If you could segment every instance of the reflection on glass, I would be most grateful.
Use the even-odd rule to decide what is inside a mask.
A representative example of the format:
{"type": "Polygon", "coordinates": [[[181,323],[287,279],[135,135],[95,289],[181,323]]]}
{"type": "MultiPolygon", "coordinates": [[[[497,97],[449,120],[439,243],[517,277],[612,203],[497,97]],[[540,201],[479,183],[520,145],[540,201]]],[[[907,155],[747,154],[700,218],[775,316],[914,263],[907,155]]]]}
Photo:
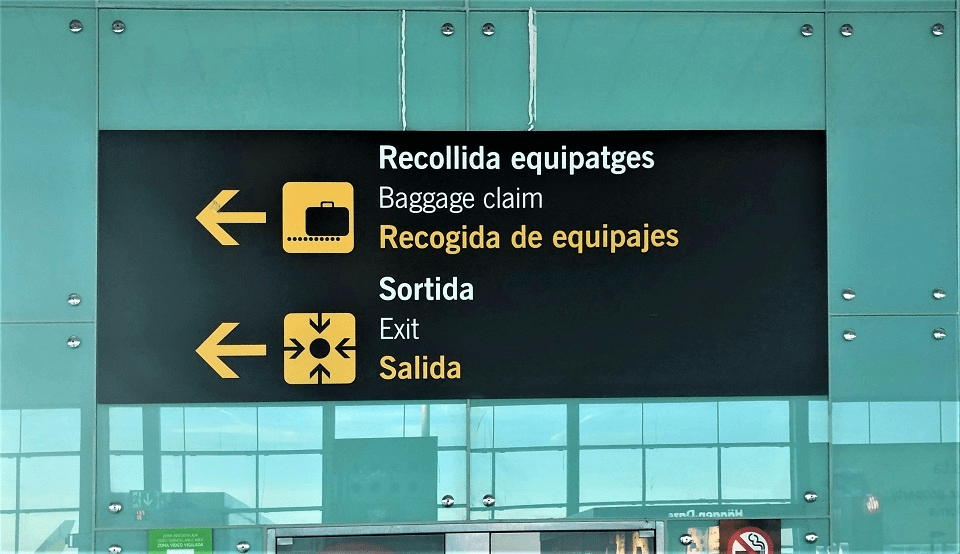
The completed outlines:
{"type": "Polygon", "coordinates": [[[657,448],[646,450],[646,496],[648,501],[697,500],[718,500],[718,455],[717,448],[657,448]]]}
{"type": "Polygon", "coordinates": [[[583,404],[579,405],[580,427],[580,445],[605,445],[642,444],[643,430],[642,422],[643,404],[637,403],[606,403],[602,404],[583,404]]]}
{"type": "Polygon", "coordinates": [[[51,409],[47,410],[21,410],[21,452],[74,452],[80,450],[80,409],[51,409]]]}
{"type": "MultiPolygon", "coordinates": [[[[214,456],[186,456],[186,493],[213,493],[230,496],[224,500],[227,505],[233,504],[233,500],[247,507],[256,506],[255,456],[227,455],[218,455],[214,456]]],[[[211,506],[223,506],[219,499],[211,502],[211,506]]]]}
{"type": "Polygon", "coordinates": [[[824,401],[810,401],[808,404],[808,434],[810,443],[824,443],[828,442],[829,423],[828,402],[824,401]]]}
{"type": "Polygon", "coordinates": [[[184,409],[184,442],[186,451],[232,451],[257,449],[257,408],[225,407],[191,407],[184,409]]]}
{"type": "MultiPolygon", "coordinates": [[[[0,552],[35,552],[42,544],[58,545],[78,529],[81,484],[80,409],[25,409],[0,411],[0,424],[2,452],[0,456],[0,514],[0,552]]],[[[77,549],[65,549],[75,553],[77,549]]]]}
{"type": "Polygon", "coordinates": [[[133,490],[144,490],[144,482],[143,455],[111,455],[109,459],[111,480],[110,481],[110,489],[115,492],[125,492],[133,490]]]}
{"type": "Polygon", "coordinates": [[[719,425],[719,441],[727,443],[749,443],[788,442],[790,438],[790,414],[788,401],[722,401],[718,403],[719,425]]]}
{"type": "Polygon", "coordinates": [[[259,490],[261,490],[260,507],[272,508],[281,507],[319,507],[322,502],[322,492],[323,488],[322,477],[323,460],[321,454],[285,454],[279,455],[260,456],[259,476],[260,480],[259,490]]]}
{"type": "Polygon", "coordinates": [[[717,428],[717,402],[687,402],[667,403],[645,403],[643,415],[644,444],[681,444],[716,443],[718,439],[717,428]]]}
{"type": "Polygon", "coordinates": [[[258,443],[259,450],[318,450],[322,448],[323,410],[321,406],[292,406],[288,407],[262,407],[258,409],[257,429],[258,443]]]}
{"type": "Polygon", "coordinates": [[[721,449],[721,495],[724,500],[787,500],[792,497],[791,484],[791,470],[790,447],[731,447],[721,449]]]}
{"type": "MultiPolygon", "coordinates": [[[[525,403],[484,401],[467,409],[466,403],[233,406],[103,406],[100,464],[110,464],[99,483],[99,511],[115,498],[131,501],[163,494],[158,504],[151,504],[143,521],[133,519],[136,509],[102,521],[124,527],[187,524],[222,525],[263,522],[316,523],[373,523],[385,520],[374,499],[420,482],[428,492],[406,511],[410,521],[439,521],[590,516],[621,507],[654,515],[666,513],[665,503],[706,510],[717,510],[717,502],[792,504],[802,514],[807,507],[794,489],[815,480],[819,491],[827,469],[808,468],[821,449],[810,449],[803,432],[794,440],[789,429],[825,421],[825,400],[775,399],[617,401],[525,403]],[[412,465],[399,453],[417,450],[411,441],[429,440],[428,455],[412,465]],[[352,440],[356,452],[345,457],[331,454],[352,440]],[[455,499],[454,507],[442,508],[439,497],[450,493],[455,499]],[[484,506],[481,499],[488,493],[497,498],[494,506],[484,506]],[[193,505],[188,515],[173,516],[193,505]],[[795,413],[806,421],[792,422],[795,413]]],[[[860,410],[867,420],[883,417],[884,405],[871,408],[864,403],[860,410]]],[[[941,429],[946,411],[936,402],[941,429]]]]}
{"type": "Polygon", "coordinates": [[[20,450],[20,410],[0,410],[0,453],[18,453],[20,450]]]}
{"type": "Polygon", "coordinates": [[[377,438],[404,437],[405,405],[359,405],[357,406],[336,406],[335,438],[377,438]]]}
{"type": "Polygon", "coordinates": [[[494,495],[497,500],[498,507],[507,507],[520,505],[565,503],[566,499],[566,451],[535,451],[533,452],[511,452],[497,453],[495,457],[495,471],[494,495]]]}
{"type": "Polygon", "coordinates": [[[115,450],[143,450],[143,410],[139,407],[117,407],[109,411],[109,433],[110,449],[115,450]]]}
{"type": "Polygon", "coordinates": [[[940,442],[941,429],[940,412],[940,402],[870,402],[870,424],[869,435],[871,444],[896,443],[935,443],[940,442]]]}
{"type": "Polygon", "coordinates": [[[638,503],[643,500],[643,449],[603,449],[601,450],[582,450],[580,456],[580,502],[629,502],[638,503]]]}

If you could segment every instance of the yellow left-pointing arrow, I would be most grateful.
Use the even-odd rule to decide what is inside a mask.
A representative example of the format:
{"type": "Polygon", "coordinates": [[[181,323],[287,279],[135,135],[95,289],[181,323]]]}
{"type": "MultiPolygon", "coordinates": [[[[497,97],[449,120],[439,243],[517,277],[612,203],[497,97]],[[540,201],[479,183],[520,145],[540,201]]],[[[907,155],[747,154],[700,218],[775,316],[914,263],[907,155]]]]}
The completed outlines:
{"type": "Polygon", "coordinates": [[[218,327],[196,350],[202,359],[223,379],[235,379],[240,377],[219,358],[226,356],[266,356],[266,344],[240,345],[224,345],[220,343],[229,333],[239,325],[238,323],[221,323],[218,327]]]}
{"type": "Polygon", "coordinates": [[[195,217],[222,245],[235,246],[239,243],[220,226],[225,223],[266,223],[266,212],[221,212],[222,207],[240,191],[237,190],[223,190],[195,217]]]}

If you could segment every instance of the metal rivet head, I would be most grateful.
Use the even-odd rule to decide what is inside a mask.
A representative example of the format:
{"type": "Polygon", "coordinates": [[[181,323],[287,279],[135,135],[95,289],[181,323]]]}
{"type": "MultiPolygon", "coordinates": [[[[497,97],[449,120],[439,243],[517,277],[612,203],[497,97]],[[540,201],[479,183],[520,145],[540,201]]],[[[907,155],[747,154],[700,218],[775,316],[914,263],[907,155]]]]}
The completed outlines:
{"type": "Polygon", "coordinates": [[[947,334],[944,328],[938,328],[933,331],[933,335],[934,339],[938,340],[942,340],[947,337],[947,334]]]}
{"type": "Polygon", "coordinates": [[[847,341],[851,341],[856,340],[857,336],[855,331],[851,329],[846,329],[843,333],[843,339],[847,341]]]}
{"type": "Polygon", "coordinates": [[[810,532],[812,533],[807,533],[804,538],[807,543],[811,544],[815,543],[818,539],[819,538],[817,534],[810,532]]]}
{"type": "Polygon", "coordinates": [[[454,28],[453,24],[448,22],[449,23],[444,23],[441,27],[441,33],[445,36],[450,36],[454,34],[454,28]]]}
{"type": "Polygon", "coordinates": [[[121,504],[117,502],[114,502],[108,505],[108,509],[110,512],[115,514],[121,512],[122,508],[121,504]]]}
{"type": "Polygon", "coordinates": [[[492,495],[488,494],[486,494],[482,499],[482,501],[483,505],[489,507],[494,505],[495,503],[495,499],[492,495]]]}
{"type": "Polygon", "coordinates": [[[112,28],[113,32],[118,33],[118,34],[124,32],[125,28],[125,23],[120,20],[115,20],[112,24],[112,28]]]}
{"type": "Polygon", "coordinates": [[[79,20],[75,19],[69,22],[69,30],[74,33],[79,33],[83,29],[82,22],[79,20]]]}
{"type": "Polygon", "coordinates": [[[856,297],[856,293],[854,289],[848,288],[847,288],[843,290],[841,294],[843,299],[848,301],[852,300],[856,297]]]}
{"type": "Polygon", "coordinates": [[[81,298],[79,294],[75,293],[72,293],[68,295],[67,301],[70,306],[78,306],[81,302],[81,298]]]}
{"type": "Polygon", "coordinates": [[[491,23],[488,22],[483,25],[481,31],[482,29],[482,33],[486,36],[490,36],[494,35],[495,31],[495,26],[491,23]]]}
{"type": "Polygon", "coordinates": [[[811,503],[815,502],[818,498],[818,494],[813,491],[809,491],[804,494],[804,499],[807,503],[811,503]]]}
{"type": "Polygon", "coordinates": [[[943,300],[946,296],[946,292],[943,288],[938,288],[933,290],[932,294],[934,299],[939,300],[943,300]]]}
{"type": "Polygon", "coordinates": [[[81,339],[77,336],[73,335],[68,338],[67,342],[67,346],[71,348],[77,348],[79,347],[81,343],[81,339]]]}
{"type": "Polygon", "coordinates": [[[689,534],[684,534],[680,535],[679,540],[679,542],[683,545],[689,545],[693,543],[693,537],[689,534]]]}
{"type": "Polygon", "coordinates": [[[944,34],[945,28],[943,24],[941,23],[937,23],[932,26],[931,31],[934,36],[940,36],[944,34]]]}
{"type": "Polygon", "coordinates": [[[120,545],[114,544],[115,545],[111,545],[108,549],[109,554],[119,554],[123,551],[120,545]]]}
{"type": "Polygon", "coordinates": [[[441,505],[444,507],[448,508],[453,506],[455,502],[454,496],[450,495],[446,495],[442,497],[441,501],[441,505]]]}
{"type": "Polygon", "coordinates": [[[250,546],[249,542],[245,541],[242,541],[237,543],[236,548],[241,554],[244,554],[250,550],[250,546]]]}
{"type": "Polygon", "coordinates": [[[845,37],[849,37],[852,36],[853,32],[853,26],[849,24],[843,24],[840,29],[840,34],[845,37]]]}
{"type": "Polygon", "coordinates": [[[800,30],[802,36],[807,37],[813,36],[814,28],[811,24],[803,24],[800,30]]]}

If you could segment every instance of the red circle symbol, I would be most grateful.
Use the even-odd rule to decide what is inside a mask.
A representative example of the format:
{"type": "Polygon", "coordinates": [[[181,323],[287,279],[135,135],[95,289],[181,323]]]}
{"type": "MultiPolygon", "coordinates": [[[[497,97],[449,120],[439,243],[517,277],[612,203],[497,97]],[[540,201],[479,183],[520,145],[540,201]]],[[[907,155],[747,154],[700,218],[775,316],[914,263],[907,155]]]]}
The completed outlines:
{"type": "Polygon", "coordinates": [[[734,532],[728,542],[727,547],[726,554],[771,554],[773,543],[768,533],[763,530],[756,527],[747,527],[738,529],[734,532]]]}

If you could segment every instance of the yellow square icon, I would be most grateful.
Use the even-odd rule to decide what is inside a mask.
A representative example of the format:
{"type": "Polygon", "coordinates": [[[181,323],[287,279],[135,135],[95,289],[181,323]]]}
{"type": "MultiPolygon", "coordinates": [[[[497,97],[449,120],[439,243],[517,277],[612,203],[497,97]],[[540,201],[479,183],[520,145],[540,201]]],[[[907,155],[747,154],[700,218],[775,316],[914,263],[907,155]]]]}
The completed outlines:
{"type": "Polygon", "coordinates": [[[282,241],[284,250],[289,253],[350,253],[354,246],[354,197],[352,184],[345,182],[288,182],[283,186],[282,197],[283,208],[282,217],[282,241]]]}
{"type": "Polygon", "coordinates": [[[288,384],[297,385],[320,384],[348,384],[354,382],[356,375],[356,327],[354,315],[347,313],[290,313],[284,317],[284,379],[288,384]]]}

